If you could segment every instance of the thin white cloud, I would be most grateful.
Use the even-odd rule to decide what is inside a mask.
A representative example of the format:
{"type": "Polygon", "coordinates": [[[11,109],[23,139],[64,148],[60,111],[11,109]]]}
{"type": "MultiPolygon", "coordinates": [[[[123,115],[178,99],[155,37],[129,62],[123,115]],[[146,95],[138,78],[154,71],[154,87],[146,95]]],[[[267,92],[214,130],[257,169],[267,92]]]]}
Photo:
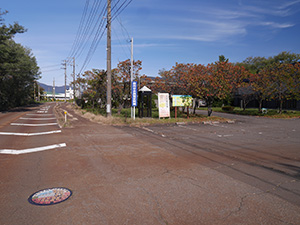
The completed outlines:
{"type": "Polygon", "coordinates": [[[277,7],[280,9],[285,9],[294,5],[300,3],[300,0],[297,0],[293,1],[288,1],[283,3],[283,4],[277,7]]]}
{"type": "MultiPolygon", "coordinates": [[[[152,1],[146,1],[148,5],[145,7],[151,12],[146,19],[152,22],[146,28],[142,26],[135,29],[139,31],[137,35],[142,38],[150,39],[152,38],[156,39],[183,40],[190,40],[204,42],[212,42],[219,41],[232,43],[232,41],[243,37],[256,27],[264,26],[268,28],[263,31],[266,35],[271,30],[277,30],[289,28],[295,26],[295,21],[288,21],[289,16],[295,13],[292,9],[300,2],[300,0],[292,0],[284,2],[276,0],[256,1],[245,1],[241,0],[235,4],[218,4],[207,2],[201,4],[198,2],[190,2],[186,4],[180,4],[175,0],[173,5],[167,6],[167,2],[160,4],[158,8],[156,4],[150,4],[152,1]],[[164,14],[163,12],[169,12],[164,14]]],[[[158,0],[152,0],[155,2],[158,0]]]]}
{"type": "Polygon", "coordinates": [[[261,25],[264,26],[269,26],[269,27],[282,29],[292,27],[295,25],[293,24],[284,23],[280,24],[282,23],[268,22],[262,22],[261,25]]]}

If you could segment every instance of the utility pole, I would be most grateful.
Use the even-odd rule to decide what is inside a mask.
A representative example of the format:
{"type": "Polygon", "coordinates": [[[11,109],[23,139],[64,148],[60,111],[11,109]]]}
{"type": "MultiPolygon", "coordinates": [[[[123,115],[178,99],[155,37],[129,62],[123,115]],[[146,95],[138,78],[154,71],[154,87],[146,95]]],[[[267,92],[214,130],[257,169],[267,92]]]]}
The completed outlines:
{"type": "Polygon", "coordinates": [[[36,96],[35,92],[36,88],[36,81],[34,81],[34,101],[36,101],[36,96]]]}
{"type": "Polygon", "coordinates": [[[53,92],[52,90],[53,97],[54,102],[55,100],[55,78],[53,78],[53,92]]]}
{"type": "Polygon", "coordinates": [[[64,100],[66,103],[66,89],[67,75],[67,60],[63,60],[62,66],[63,66],[62,70],[63,68],[65,71],[65,100],[64,100]]]}
{"type": "Polygon", "coordinates": [[[107,0],[107,110],[106,110],[108,118],[109,116],[110,118],[112,114],[111,113],[111,0],[107,0]]]}
{"type": "Polygon", "coordinates": [[[78,82],[79,80],[78,85],[78,90],[79,96],[77,97],[81,99],[81,87],[80,76],[80,72],[77,76],[78,82]]]}
{"type": "Polygon", "coordinates": [[[75,102],[75,57],[73,57],[73,92],[74,104],[75,102]]]}
{"type": "Polygon", "coordinates": [[[38,100],[40,103],[41,98],[40,100],[40,85],[38,83],[38,100]]]}
{"type": "MultiPolygon", "coordinates": [[[[131,76],[131,80],[130,84],[131,88],[131,92],[132,92],[132,88],[133,76],[133,38],[131,38],[131,71],[130,69],[131,76]]],[[[135,107],[131,106],[131,118],[135,119],[135,107]]],[[[131,93],[131,98],[133,97],[133,93],[131,93]]]]}

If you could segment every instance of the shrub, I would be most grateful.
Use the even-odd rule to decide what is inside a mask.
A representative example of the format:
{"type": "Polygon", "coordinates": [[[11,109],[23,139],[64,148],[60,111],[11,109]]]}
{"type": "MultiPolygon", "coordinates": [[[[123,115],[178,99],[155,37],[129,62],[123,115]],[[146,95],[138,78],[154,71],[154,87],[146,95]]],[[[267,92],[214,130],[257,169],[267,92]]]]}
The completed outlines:
{"type": "Polygon", "coordinates": [[[227,111],[230,112],[234,111],[234,107],[232,106],[223,106],[222,109],[223,111],[227,111]]]}

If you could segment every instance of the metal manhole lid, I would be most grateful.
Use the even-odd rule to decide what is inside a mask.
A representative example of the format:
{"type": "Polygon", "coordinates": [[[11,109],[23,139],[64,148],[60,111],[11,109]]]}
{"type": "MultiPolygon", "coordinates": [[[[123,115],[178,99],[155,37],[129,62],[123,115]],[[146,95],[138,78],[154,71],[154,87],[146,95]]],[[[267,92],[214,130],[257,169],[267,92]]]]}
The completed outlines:
{"type": "Polygon", "coordinates": [[[38,191],[31,195],[28,199],[29,203],[36,205],[51,205],[60,203],[67,200],[72,194],[72,191],[66,188],[61,187],[57,187],[55,188],[51,188],[45,189],[38,191]]]}

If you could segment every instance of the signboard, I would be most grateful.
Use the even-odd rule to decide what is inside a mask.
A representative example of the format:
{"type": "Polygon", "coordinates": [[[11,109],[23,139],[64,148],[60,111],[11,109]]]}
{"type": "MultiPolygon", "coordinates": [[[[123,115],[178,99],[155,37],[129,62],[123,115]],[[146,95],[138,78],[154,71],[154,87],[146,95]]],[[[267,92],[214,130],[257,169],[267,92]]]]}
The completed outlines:
{"type": "Polygon", "coordinates": [[[192,106],[193,99],[191,95],[172,95],[172,105],[173,107],[177,107],[192,106]]]}
{"type": "Polygon", "coordinates": [[[131,102],[131,106],[133,107],[137,107],[137,98],[138,100],[137,93],[137,81],[132,81],[131,90],[131,97],[132,95],[131,102]]]}
{"type": "Polygon", "coordinates": [[[167,93],[158,93],[158,97],[159,113],[159,118],[164,117],[170,117],[170,111],[169,94],[167,93]]]}

